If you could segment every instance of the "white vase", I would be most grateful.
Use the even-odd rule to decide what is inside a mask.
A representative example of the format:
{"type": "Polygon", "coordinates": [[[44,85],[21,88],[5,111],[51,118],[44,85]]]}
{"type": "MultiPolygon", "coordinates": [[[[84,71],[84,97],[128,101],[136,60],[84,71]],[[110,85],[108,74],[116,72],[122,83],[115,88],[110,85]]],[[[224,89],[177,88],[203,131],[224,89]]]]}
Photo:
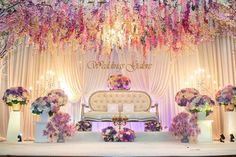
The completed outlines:
{"type": "Polygon", "coordinates": [[[213,141],[212,134],[212,125],[213,121],[211,120],[198,120],[198,126],[200,129],[200,134],[198,136],[198,142],[203,143],[211,143],[213,141]]]}
{"type": "Polygon", "coordinates": [[[19,112],[11,111],[10,114],[8,126],[7,135],[7,141],[12,142],[17,142],[17,138],[20,132],[21,132],[20,127],[21,112],[19,112]]]}
{"type": "Polygon", "coordinates": [[[47,122],[36,122],[35,125],[36,125],[35,130],[35,142],[38,143],[45,143],[49,142],[48,137],[43,135],[44,130],[46,130],[47,122]]]}
{"type": "Polygon", "coordinates": [[[206,113],[204,112],[198,112],[197,114],[198,120],[205,120],[206,118],[206,113]]]}
{"type": "Polygon", "coordinates": [[[48,122],[49,117],[48,112],[43,111],[40,115],[41,121],[42,122],[48,122]]]}

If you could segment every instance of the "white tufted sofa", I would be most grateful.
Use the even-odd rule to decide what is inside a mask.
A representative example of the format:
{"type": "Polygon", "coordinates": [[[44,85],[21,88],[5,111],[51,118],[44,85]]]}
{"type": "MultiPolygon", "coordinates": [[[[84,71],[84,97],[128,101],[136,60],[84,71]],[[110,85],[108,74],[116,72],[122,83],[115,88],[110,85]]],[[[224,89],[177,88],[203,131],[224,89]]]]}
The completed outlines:
{"type": "Polygon", "coordinates": [[[90,96],[89,101],[89,106],[83,105],[82,110],[82,120],[87,121],[112,121],[112,119],[114,115],[118,115],[118,112],[108,112],[108,104],[118,104],[118,109],[121,114],[127,116],[128,120],[128,121],[132,122],[137,121],[145,121],[158,120],[158,105],[151,106],[151,100],[150,96],[146,93],[142,91],[132,91],[118,90],[116,91],[97,91],[90,96]],[[131,112],[123,112],[123,104],[132,104],[135,111],[131,112]],[[150,107],[154,107],[156,108],[155,112],[150,112],[150,107]],[[90,111],[88,112],[84,112],[86,107],[90,109],[90,111]]]}

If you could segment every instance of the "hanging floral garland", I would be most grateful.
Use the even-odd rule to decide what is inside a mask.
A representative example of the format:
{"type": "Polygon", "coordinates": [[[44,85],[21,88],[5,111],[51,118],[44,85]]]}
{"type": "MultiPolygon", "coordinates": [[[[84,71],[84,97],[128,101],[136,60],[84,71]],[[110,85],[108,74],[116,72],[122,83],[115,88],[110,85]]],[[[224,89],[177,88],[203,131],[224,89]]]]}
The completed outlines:
{"type": "MultiPolygon", "coordinates": [[[[85,51],[90,50],[94,50],[99,56],[102,52],[109,55],[114,47],[121,49],[132,47],[142,50],[143,55],[146,56],[150,50],[167,46],[172,51],[177,52],[191,43],[197,44],[210,39],[219,33],[221,26],[229,25],[230,30],[235,32],[235,25],[227,24],[235,20],[228,16],[223,18],[226,20],[219,19],[220,14],[218,10],[222,6],[213,0],[184,0],[180,1],[174,0],[170,1],[166,0],[160,0],[138,1],[140,0],[127,1],[109,0],[109,2],[101,1],[96,5],[94,0],[93,3],[74,3],[74,1],[52,0],[48,3],[41,1],[36,2],[29,0],[2,0],[0,12],[0,36],[7,35],[7,37],[4,48],[0,51],[1,57],[5,54],[7,49],[11,47],[17,39],[25,37],[30,37],[30,41],[38,46],[39,51],[43,51],[54,47],[59,43],[64,43],[68,41],[76,41],[80,47],[85,51]],[[220,21],[218,25],[215,25],[215,21],[220,21]]],[[[233,15],[234,12],[228,12],[233,15]]]]}

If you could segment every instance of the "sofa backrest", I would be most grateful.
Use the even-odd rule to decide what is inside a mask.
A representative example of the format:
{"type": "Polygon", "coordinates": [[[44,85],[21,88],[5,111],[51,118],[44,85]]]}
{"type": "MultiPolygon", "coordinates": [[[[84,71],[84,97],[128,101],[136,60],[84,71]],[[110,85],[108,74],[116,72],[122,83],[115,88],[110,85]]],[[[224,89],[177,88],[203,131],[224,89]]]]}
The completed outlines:
{"type": "Polygon", "coordinates": [[[145,92],[141,91],[131,91],[121,90],[118,90],[114,91],[97,91],[90,96],[89,101],[90,109],[94,111],[98,111],[105,112],[107,111],[107,105],[110,104],[118,104],[119,106],[119,111],[123,112],[122,111],[123,107],[121,106],[124,104],[133,104],[134,106],[134,111],[136,112],[147,111],[150,109],[151,103],[151,99],[149,95],[145,92]]]}

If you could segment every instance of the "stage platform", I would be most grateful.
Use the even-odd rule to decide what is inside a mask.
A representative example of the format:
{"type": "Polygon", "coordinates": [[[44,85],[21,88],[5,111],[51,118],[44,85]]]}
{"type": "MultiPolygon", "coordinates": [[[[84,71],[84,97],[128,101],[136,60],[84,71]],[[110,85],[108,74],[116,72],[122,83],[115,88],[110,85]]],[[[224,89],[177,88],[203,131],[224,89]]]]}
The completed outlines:
{"type": "Polygon", "coordinates": [[[217,142],[207,143],[189,143],[187,144],[181,143],[167,132],[147,133],[136,133],[136,137],[135,142],[104,142],[100,134],[101,133],[87,132],[77,133],[72,139],[67,139],[66,143],[43,143],[25,142],[19,143],[15,142],[0,142],[0,156],[236,156],[236,142],[232,143],[228,142],[224,143],[217,142]]]}

